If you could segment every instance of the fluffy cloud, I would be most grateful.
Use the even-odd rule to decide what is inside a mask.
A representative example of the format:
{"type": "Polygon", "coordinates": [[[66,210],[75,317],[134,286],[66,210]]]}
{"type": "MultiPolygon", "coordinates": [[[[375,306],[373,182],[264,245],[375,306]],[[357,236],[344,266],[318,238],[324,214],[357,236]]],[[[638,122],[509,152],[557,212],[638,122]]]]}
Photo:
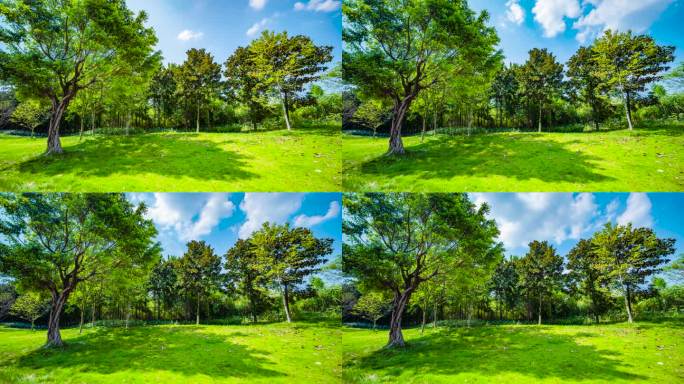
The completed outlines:
{"type": "Polygon", "coordinates": [[[301,208],[304,194],[284,193],[271,193],[267,194],[251,193],[246,193],[243,200],[240,205],[240,209],[246,214],[246,220],[241,226],[238,231],[239,238],[247,238],[255,231],[259,229],[264,222],[284,223],[296,212],[301,208]]]}
{"type": "Polygon", "coordinates": [[[337,0],[309,0],[308,3],[299,2],[295,3],[294,8],[295,10],[300,11],[305,10],[309,11],[322,12],[331,12],[336,10],[341,7],[341,1],[337,0]]]}
{"type": "Polygon", "coordinates": [[[139,195],[131,198],[133,200],[140,200],[145,201],[149,208],[147,214],[162,231],[173,231],[181,240],[186,241],[200,238],[210,233],[219,223],[222,219],[231,217],[236,207],[229,199],[229,194],[185,194],[157,193],[148,198],[139,195]]]}
{"type": "Polygon", "coordinates": [[[264,8],[267,2],[267,0],[249,0],[249,6],[254,9],[256,10],[260,10],[264,8]]]}
{"type": "Polygon", "coordinates": [[[254,24],[246,31],[246,35],[251,37],[254,36],[263,29],[267,24],[271,22],[271,18],[265,18],[254,24]]]}
{"type": "Polygon", "coordinates": [[[302,227],[312,227],[329,220],[334,218],[338,216],[340,212],[340,204],[336,201],[331,202],[328,210],[325,215],[316,215],[312,216],[302,215],[297,216],[294,220],[294,225],[302,227]]]}
{"type": "Polygon", "coordinates": [[[186,29],[181,32],[177,35],[177,39],[182,41],[186,41],[197,40],[203,37],[204,34],[201,32],[197,32],[190,30],[186,29]]]}
{"type": "Polygon", "coordinates": [[[630,223],[637,227],[651,227],[653,224],[653,218],[651,213],[652,203],[646,194],[642,193],[633,193],[628,196],[626,209],[622,214],[617,217],[617,223],[623,225],[630,223]]]}
{"type": "Polygon", "coordinates": [[[525,19],[525,13],[524,9],[520,6],[519,0],[509,0],[506,4],[507,9],[506,14],[507,19],[511,22],[517,25],[521,25],[525,19]]]}
{"type": "Polygon", "coordinates": [[[566,23],[565,18],[575,19],[581,16],[581,10],[579,0],[537,0],[535,5],[532,11],[535,16],[534,18],[543,28],[545,37],[554,37],[566,30],[566,23]]]}
{"type": "Polygon", "coordinates": [[[578,31],[576,38],[582,43],[594,37],[599,33],[607,29],[619,30],[623,31],[630,30],[640,33],[648,29],[651,25],[660,15],[674,0],[585,0],[584,5],[591,11],[577,20],[572,27],[578,31]]]}
{"type": "Polygon", "coordinates": [[[499,238],[509,251],[524,247],[532,240],[548,240],[559,244],[567,240],[576,240],[598,227],[596,221],[599,215],[599,211],[593,195],[589,194],[531,193],[523,194],[472,194],[471,196],[477,205],[487,201],[491,209],[491,217],[495,219],[499,227],[500,233],[499,238]]]}

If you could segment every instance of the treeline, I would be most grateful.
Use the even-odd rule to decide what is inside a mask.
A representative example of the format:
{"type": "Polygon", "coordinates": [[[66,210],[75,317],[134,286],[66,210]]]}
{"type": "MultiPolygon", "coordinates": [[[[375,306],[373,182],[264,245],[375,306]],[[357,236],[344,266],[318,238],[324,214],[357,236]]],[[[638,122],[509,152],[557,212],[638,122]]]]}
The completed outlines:
{"type": "Polygon", "coordinates": [[[485,11],[478,14],[468,8],[467,1],[419,1],[407,3],[363,0],[352,0],[347,3],[343,37],[345,42],[343,77],[351,87],[344,95],[343,128],[390,132],[389,153],[403,154],[402,134],[443,130],[470,134],[475,129],[515,129],[544,131],[561,127],[582,132],[587,124],[598,130],[601,124],[610,123],[611,127],[633,127],[634,111],[639,119],[684,118],[684,96],[681,92],[684,64],[667,74],[676,47],[659,45],[649,36],[608,30],[590,46],[580,48],[564,66],[548,49],[533,48],[526,63],[505,65],[503,54],[496,48],[499,40],[496,30],[488,25],[490,15],[485,11]],[[669,95],[663,85],[650,86],[664,78],[678,85],[670,89],[676,93],[669,95]]]}
{"type": "Polygon", "coordinates": [[[291,320],[294,314],[313,312],[326,316],[339,314],[340,287],[325,284],[316,274],[324,267],[327,256],[332,253],[332,239],[318,238],[308,229],[267,223],[246,239],[241,239],[221,256],[204,241],[189,241],[184,255],[162,259],[160,245],[155,243],[156,229],[150,220],[145,218],[145,205],[134,206],[122,195],[28,194],[24,195],[4,194],[0,199],[0,278],[0,317],[48,325],[48,345],[61,345],[60,323],[71,325],[112,321],[127,326],[133,321],[171,321],[200,323],[201,318],[233,322],[267,320],[291,320]]]}
{"type": "Polygon", "coordinates": [[[205,49],[190,49],[184,63],[162,66],[162,53],[153,51],[157,38],[154,30],[144,26],[148,16],[144,11],[136,14],[129,10],[124,0],[89,0],[78,2],[35,2],[24,0],[13,0],[0,6],[0,80],[9,86],[2,89],[0,122],[6,127],[18,127],[32,131],[45,129],[48,135],[48,153],[61,153],[60,129],[75,132],[105,128],[105,132],[115,130],[129,133],[131,129],[171,128],[240,130],[242,126],[291,129],[291,117],[301,120],[339,120],[342,99],[331,84],[327,91],[319,85],[309,86],[324,76],[334,83],[340,70],[328,70],[327,65],[332,59],[332,47],[315,45],[310,38],[266,31],[246,47],[239,47],[221,66],[205,49]]]}
{"type": "Polygon", "coordinates": [[[684,259],[668,263],[675,250],[675,239],[658,237],[652,229],[608,223],[590,238],[581,240],[564,257],[546,241],[532,241],[525,256],[505,258],[503,246],[495,241],[499,233],[495,222],[486,218],[490,208],[485,204],[477,208],[465,194],[352,194],[345,197],[343,268],[352,281],[343,288],[343,321],[390,325],[389,346],[403,346],[402,325],[458,320],[473,321],[566,322],[633,321],[638,316],[678,314],[684,309],[684,259]]]}

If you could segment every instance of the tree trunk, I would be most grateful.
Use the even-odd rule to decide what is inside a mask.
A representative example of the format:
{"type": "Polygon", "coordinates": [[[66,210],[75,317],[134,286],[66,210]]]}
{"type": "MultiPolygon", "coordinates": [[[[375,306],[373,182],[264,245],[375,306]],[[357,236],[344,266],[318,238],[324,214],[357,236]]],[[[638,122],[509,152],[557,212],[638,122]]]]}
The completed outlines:
{"type": "Polygon", "coordinates": [[[542,317],[542,296],[540,292],[539,297],[538,315],[538,325],[541,325],[542,317]]]}
{"type": "Polygon", "coordinates": [[[542,133],[542,108],[541,103],[539,107],[538,122],[538,132],[541,133],[542,133]]]}
{"type": "Polygon", "coordinates": [[[288,323],[291,323],[291,317],[289,307],[289,295],[287,283],[283,285],[283,290],[282,297],[285,315],[286,315],[286,319],[288,323]]]}
{"type": "Polygon", "coordinates": [[[80,122],[79,143],[82,139],[84,130],[84,118],[81,116],[79,116],[80,122]]]}
{"type": "Polygon", "coordinates": [[[412,101],[412,97],[407,97],[397,104],[395,106],[391,126],[389,144],[389,148],[386,155],[404,155],[405,151],[401,135],[401,130],[405,114],[410,106],[412,101]]]}
{"type": "Polygon", "coordinates": [[[196,123],[196,133],[200,133],[200,104],[198,100],[197,104],[196,123]]]}
{"type": "Polygon", "coordinates": [[[254,296],[252,295],[250,295],[250,306],[252,318],[252,322],[257,324],[256,304],[255,303],[254,296]]]}
{"type": "Polygon", "coordinates": [[[85,297],[83,300],[82,306],[80,309],[80,317],[79,330],[79,334],[82,334],[83,327],[84,323],[85,311],[85,297]]]}
{"type": "Polygon", "coordinates": [[[422,124],[421,139],[421,143],[423,143],[424,142],[424,138],[426,130],[426,119],[424,115],[422,117],[422,124]]]}
{"type": "Polygon", "coordinates": [[[426,313],[427,313],[426,309],[422,309],[422,314],[421,331],[421,335],[425,334],[424,333],[425,326],[426,322],[426,313]]]}
{"type": "Polygon", "coordinates": [[[377,319],[374,318],[373,321],[373,328],[372,328],[375,332],[376,328],[376,325],[377,319]]]}
{"type": "Polygon", "coordinates": [[[625,299],[625,304],[628,317],[628,321],[629,323],[633,323],[633,319],[631,306],[631,302],[629,286],[627,284],[623,284],[624,289],[625,293],[624,295],[625,299]]]}
{"type": "Polygon", "coordinates": [[[129,132],[131,124],[131,111],[129,110],[127,110],[126,124],[125,128],[125,132],[128,137],[129,133],[129,132]]]}
{"type": "Polygon", "coordinates": [[[32,319],[31,322],[31,331],[34,331],[34,327],[35,319],[32,319]]]}
{"type": "Polygon", "coordinates": [[[404,347],[405,344],[401,328],[401,323],[403,314],[405,307],[410,299],[413,289],[408,289],[402,292],[397,292],[394,299],[390,322],[389,342],[386,346],[387,348],[398,347],[404,347]]]}
{"type": "Polygon", "coordinates": [[[281,92],[282,96],[282,101],[283,113],[286,124],[287,130],[291,132],[291,127],[289,117],[289,111],[287,103],[288,103],[287,98],[287,96],[285,92],[281,92]]]}
{"type": "Polygon", "coordinates": [[[69,98],[64,98],[59,103],[55,100],[52,101],[53,106],[52,111],[52,115],[50,119],[48,131],[48,145],[45,155],[62,154],[63,152],[59,132],[60,125],[62,117],[68,106],[69,102],[69,98]]]}
{"type": "Polygon", "coordinates": [[[633,130],[633,126],[631,112],[631,102],[629,92],[624,92],[624,103],[626,114],[626,118],[628,123],[629,129],[629,130],[633,130]]]}
{"type": "Polygon", "coordinates": [[[47,347],[62,347],[63,343],[60,331],[60,319],[63,307],[68,299],[71,289],[66,289],[60,293],[54,292],[52,294],[52,303],[49,316],[48,327],[47,347]]]}
{"type": "Polygon", "coordinates": [[[200,296],[198,293],[197,297],[196,308],[196,325],[199,325],[200,323],[200,296]]]}

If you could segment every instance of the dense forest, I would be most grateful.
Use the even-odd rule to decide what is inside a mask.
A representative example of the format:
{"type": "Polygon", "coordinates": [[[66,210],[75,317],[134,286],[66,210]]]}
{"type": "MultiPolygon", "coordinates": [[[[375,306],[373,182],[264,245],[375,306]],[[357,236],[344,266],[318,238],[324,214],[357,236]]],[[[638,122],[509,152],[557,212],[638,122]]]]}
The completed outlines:
{"type": "Polygon", "coordinates": [[[25,195],[3,194],[0,198],[0,319],[39,325],[48,329],[48,345],[62,345],[60,326],[123,326],[152,322],[240,324],[246,322],[291,320],[309,313],[332,317],[339,315],[341,288],[322,279],[318,272],[327,267],[333,240],[315,237],[309,229],[267,222],[248,238],[239,240],[221,255],[204,241],[190,241],[183,255],[162,257],[162,250],[155,240],[157,232],[151,221],[145,218],[146,206],[134,206],[122,195],[29,194],[25,195]]]}
{"type": "Polygon", "coordinates": [[[531,241],[526,255],[507,256],[502,244],[496,242],[499,231],[495,222],[487,218],[490,207],[485,204],[476,208],[466,194],[394,194],[351,194],[345,196],[343,267],[351,281],[343,287],[343,320],[348,323],[363,322],[388,326],[390,331],[388,346],[403,346],[402,325],[448,324],[455,321],[467,326],[477,321],[504,322],[579,324],[626,320],[630,323],[640,318],[659,317],[679,313],[684,306],[684,258],[671,259],[675,251],[675,239],[657,237],[653,229],[608,223],[590,238],[579,240],[567,255],[562,255],[546,241],[531,241]]]}
{"type": "Polygon", "coordinates": [[[332,60],[331,47],[317,45],[307,36],[267,31],[248,45],[227,53],[223,65],[205,49],[189,49],[184,63],[163,64],[162,52],[153,50],[157,40],[154,29],[146,27],[146,12],[135,14],[127,8],[125,1],[85,0],[70,2],[44,2],[10,1],[0,5],[0,128],[43,133],[48,135],[48,153],[61,153],[60,133],[130,133],[170,128],[200,131],[239,131],[243,129],[291,129],[293,125],[316,121],[339,122],[342,103],[338,88],[340,70],[327,66],[332,60]]]}
{"type": "Polygon", "coordinates": [[[343,77],[349,86],[344,95],[344,129],[353,133],[390,133],[389,153],[404,153],[401,135],[431,132],[466,135],[504,130],[581,132],[587,130],[634,128],[635,124],[649,120],[684,118],[684,63],[669,70],[675,58],[675,47],[658,44],[651,36],[607,30],[591,44],[580,47],[567,63],[561,63],[547,48],[531,48],[526,63],[506,65],[503,52],[498,49],[499,39],[486,11],[476,14],[465,1],[434,0],[413,2],[352,0],[345,3],[343,77]]]}

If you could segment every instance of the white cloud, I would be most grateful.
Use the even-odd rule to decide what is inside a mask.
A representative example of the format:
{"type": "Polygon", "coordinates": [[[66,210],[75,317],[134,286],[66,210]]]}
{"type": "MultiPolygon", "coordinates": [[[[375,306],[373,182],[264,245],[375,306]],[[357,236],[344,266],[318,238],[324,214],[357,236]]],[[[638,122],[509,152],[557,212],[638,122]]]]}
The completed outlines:
{"type": "Polygon", "coordinates": [[[264,8],[267,2],[267,0],[249,0],[249,6],[254,9],[256,10],[260,10],[264,8]]]}
{"type": "Polygon", "coordinates": [[[265,18],[254,24],[246,31],[246,35],[252,37],[250,36],[254,36],[263,29],[267,24],[271,22],[271,18],[265,18]]]}
{"type": "Polygon", "coordinates": [[[177,39],[183,41],[197,40],[203,37],[204,34],[201,32],[197,32],[190,30],[186,29],[181,32],[177,35],[177,39]]]}
{"type": "Polygon", "coordinates": [[[309,0],[308,3],[299,2],[295,3],[294,8],[295,10],[300,11],[305,10],[309,11],[322,12],[331,12],[336,10],[341,7],[341,1],[337,0],[309,0]]]}
{"type": "Polygon", "coordinates": [[[286,193],[246,193],[243,200],[240,205],[240,209],[246,214],[246,220],[242,225],[238,231],[239,238],[246,238],[261,227],[263,223],[270,222],[282,224],[288,221],[289,217],[300,209],[304,198],[304,194],[286,193]]]}
{"type": "Polygon", "coordinates": [[[506,4],[507,7],[506,16],[509,21],[517,25],[521,25],[525,20],[525,13],[524,9],[520,6],[519,0],[509,0],[506,4]]]}
{"type": "Polygon", "coordinates": [[[633,193],[628,196],[626,210],[621,215],[617,217],[617,224],[624,225],[631,223],[636,227],[651,227],[654,221],[651,213],[652,203],[646,194],[642,193],[633,193]]]}
{"type": "MultiPolygon", "coordinates": [[[[156,193],[149,199],[145,199],[149,207],[147,214],[162,231],[171,231],[183,241],[197,239],[210,233],[219,223],[222,219],[231,217],[236,207],[229,199],[229,194],[186,194],[156,193]]],[[[133,196],[132,199],[143,199],[138,196],[133,196]]]]}
{"type": "Polygon", "coordinates": [[[596,221],[599,215],[599,209],[592,194],[530,193],[523,194],[471,194],[473,201],[478,205],[484,202],[488,202],[491,209],[490,216],[495,219],[499,227],[500,233],[499,238],[509,251],[527,247],[528,243],[534,240],[546,240],[559,244],[567,240],[576,240],[597,228],[596,221]]]}
{"type": "Polygon", "coordinates": [[[576,37],[579,42],[583,43],[605,30],[610,29],[623,31],[630,30],[639,33],[643,32],[649,28],[652,24],[660,15],[674,0],[585,0],[583,4],[587,9],[591,9],[589,13],[581,17],[574,23],[573,28],[579,31],[576,37]]]}
{"type": "Polygon", "coordinates": [[[535,16],[534,18],[543,28],[545,37],[553,38],[566,30],[566,23],[565,18],[575,19],[581,16],[581,10],[579,0],[537,0],[535,5],[532,11],[535,16]]]}
{"type": "Polygon", "coordinates": [[[325,215],[317,215],[313,216],[301,215],[297,216],[294,220],[294,225],[300,227],[305,227],[309,228],[334,218],[338,216],[340,212],[340,204],[336,201],[331,201],[329,208],[325,215]]]}

